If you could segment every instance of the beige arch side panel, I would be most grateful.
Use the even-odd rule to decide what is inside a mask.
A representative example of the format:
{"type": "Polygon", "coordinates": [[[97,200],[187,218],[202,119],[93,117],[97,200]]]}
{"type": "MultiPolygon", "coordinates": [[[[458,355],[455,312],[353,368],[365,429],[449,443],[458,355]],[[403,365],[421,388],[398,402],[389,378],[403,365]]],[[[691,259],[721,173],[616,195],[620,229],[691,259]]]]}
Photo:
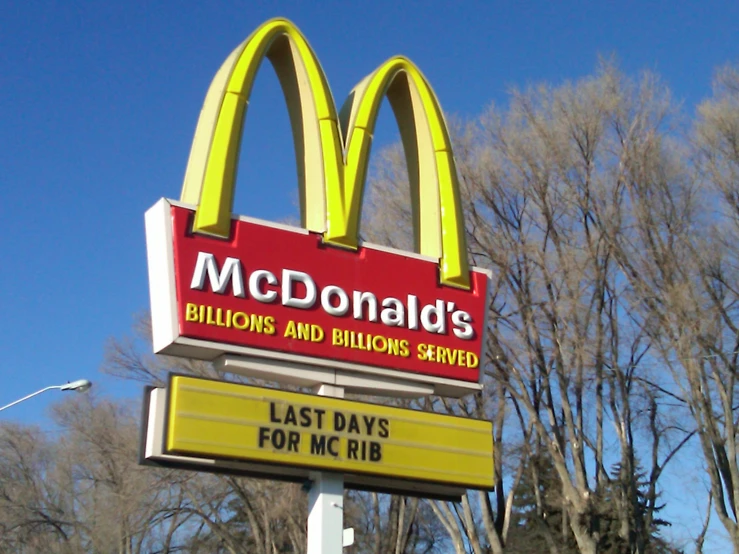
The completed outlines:
{"type": "Polygon", "coordinates": [[[235,64],[247,43],[248,39],[238,46],[227,58],[217,72],[207,92],[205,100],[199,116],[186,169],[180,200],[185,203],[195,205],[199,203],[205,169],[213,134],[225,92],[225,87],[235,64]]]}
{"type": "Polygon", "coordinates": [[[296,148],[303,225],[310,230],[321,232],[325,227],[326,185],[327,166],[330,174],[339,173],[334,166],[340,162],[324,152],[337,151],[337,145],[322,144],[321,125],[326,124],[337,126],[336,109],[322,69],[309,45],[298,29],[289,20],[277,19],[266,23],[232,53],[218,72],[208,92],[198,125],[183,188],[182,201],[198,205],[194,227],[195,231],[223,237],[229,235],[241,133],[252,86],[263,57],[269,57],[279,78],[287,101],[296,148]]]}

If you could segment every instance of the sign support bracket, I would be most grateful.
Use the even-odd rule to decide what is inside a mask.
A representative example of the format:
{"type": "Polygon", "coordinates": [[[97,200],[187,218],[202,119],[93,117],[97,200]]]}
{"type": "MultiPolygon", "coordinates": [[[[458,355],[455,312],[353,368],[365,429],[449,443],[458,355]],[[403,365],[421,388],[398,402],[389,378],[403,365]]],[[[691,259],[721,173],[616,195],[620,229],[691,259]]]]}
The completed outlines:
{"type": "MultiPolygon", "coordinates": [[[[309,491],[309,511],[307,529],[307,554],[341,554],[343,549],[343,513],[344,479],[340,473],[326,472],[311,472],[311,485],[309,491]]],[[[316,392],[320,396],[339,398],[344,398],[344,388],[333,385],[323,384],[318,387],[316,392]]]]}

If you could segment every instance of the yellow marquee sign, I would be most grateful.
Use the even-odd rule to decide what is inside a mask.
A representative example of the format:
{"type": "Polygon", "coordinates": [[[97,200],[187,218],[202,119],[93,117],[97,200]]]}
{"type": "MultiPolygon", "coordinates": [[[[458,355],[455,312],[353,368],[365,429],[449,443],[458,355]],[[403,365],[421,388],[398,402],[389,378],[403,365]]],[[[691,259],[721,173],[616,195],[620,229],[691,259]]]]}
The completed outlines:
{"type": "Polygon", "coordinates": [[[478,489],[493,489],[493,428],[490,422],[379,405],[182,376],[172,376],[168,392],[168,412],[164,437],[164,450],[168,454],[284,465],[352,474],[376,476],[478,489]]]}

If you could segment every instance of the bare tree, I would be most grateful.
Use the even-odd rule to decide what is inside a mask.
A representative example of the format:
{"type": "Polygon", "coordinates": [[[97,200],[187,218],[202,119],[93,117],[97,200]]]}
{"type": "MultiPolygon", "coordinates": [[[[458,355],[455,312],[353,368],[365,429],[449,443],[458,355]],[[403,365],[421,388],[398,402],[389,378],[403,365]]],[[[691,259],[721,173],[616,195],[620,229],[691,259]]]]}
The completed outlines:
{"type": "Polygon", "coordinates": [[[2,501],[0,509],[0,551],[65,553],[82,552],[115,552],[126,554],[177,551],[187,533],[188,517],[181,511],[182,499],[172,472],[165,470],[146,471],[137,464],[138,425],[131,404],[97,400],[93,394],[55,405],[53,418],[63,431],[58,438],[50,438],[33,427],[5,425],[0,432],[2,447],[0,482],[2,501]]]}
{"type": "Polygon", "coordinates": [[[446,552],[449,546],[446,534],[438,521],[431,511],[429,504],[420,499],[371,492],[347,491],[344,507],[345,525],[355,528],[355,545],[346,551],[355,554],[428,554],[446,552]]]}
{"type": "Polygon", "coordinates": [[[53,471],[53,450],[37,427],[26,428],[10,424],[3,424],[0,434],[0,552],[27,552],[44,551],[66,553],[75,551],[68,543],[75,530],[75,519],[65,508],[64,502],[46,479],[53,471]]]}
{"type": "MultiPolygon", "coordinates": [[[[701,106],[691,145],[681,135],[680,118],[666,87],[650,74],[631,80],[605,62],[594,76],[557,87],[544,85],[514,92],[507,110],[491,108],[472,122],[455,124],[455,147],[465,209],[471,262],[493,271],[484,393],[453,402],[433,398],[417,407],[487,419],[494,421],[497,483],[494,493],[467,493],[459,504],[357,493],[347,497],[347,518],[358,530],[357,552],[429,552],[446,548],[459,552],[606,552],[665,553],[676,551],[661,537],[659,483],[665,467],[694,435],[707,462],[716,512],[739,549],[735,499],[739,488],[734,409],[739,342],[736,325],[737,227],[739,209],[739,77],[731,67],[720,72],[714,97],[701,106]]],[[[184,496],[183,514],[199,526],[190,545],[196,551],[253,552],[301,551],[304,540],[304,498],[294,487],[205,475],[178,488],[184,496]]],[[[402,153],[398,146],[383,152],[374,174],[361,234],[370,240],[411,250],[410,205],[402,153]]],[[[210,376],[212,370],[204,364],[143,355],[147,342],[119,340],[109,346],[106,371],[148,383],[161,383],[169,369],[210,376]]],[[[140,328],[146,337],[148,321],[144,317],[140,328]]]]}
{"type": "Polygon", "coordinates": [[[719,519],[732,537],[735,551],[739,551],[739,529],[736,504],[739,493],[739,461],[737,457],[737,370],[739,366],[739,323],[737,278],[739,218],[739,71],[729,65],[718,72],[714,86],[714,96],[699,107],[699,116],[695,131],[699,171],[704,183],[719,195],[717,204],[708,216],[713,222],[708,240],[690,244],[699,272],[690,282],[700,285],[698,306],[703,308],[701,325],[686,326],[690,330],[680,343],[683,347],[679,352],[688,380],[692,410],[699,424],[701,444],[711,477],[712,493],[719,519]],[[698,343],[688,346],[685,341],[696,338],[698,343]],[[701,375],[694,375],[697,368],[701,375]]]}
{"type": "MultiPolygon", "coordinates": [[[[653,340],[648,321],[629,303],[634,291],[617,258],[612,235],[622,233],[630,207],[625,201],[618,168],[624,157],[650,156],[651,163],[667,171],[673,162],[622,140],[624,131],[660,138],[671,106],[665,89],[649,75],[637,84],[622,76],[615,68],[605,63],[595,77],[556,88],[541,86],[513,94],[509,110],[504,114],[493,108],[472,124],[458,127],[455,149],[465,202],[471,262],[493,270],[486,394],[465,404],[471,412],[495,418],[497,452],[519,452],[519,463],[511,462],[514,482],[525,476],[534,484],[541,480],[537,464],[521,465],[527,456],[548,460],[558,481],[561,518],[551,518],[551,503],[537,493],[533,497],[538,527],[549,552],[567,552],[576,545],[580,552],[654,552],[659,508],[657,482],[665,465],[691,435],[677,429],[672,444],[665,438],[670,422],[662,409],[663,399],[672,392],[651,372],[653,340]],[[511,437],[508,450],[503,446],[503,435],[511,437]]],[[[501,478],[495,495],[474,504],[469,495],[460,506],[437,504],[434,509],[452,537],[456,551],[501,552],[506,545],[513,497],[505,494],[501,478]]],[[[365,215],[363,233],[370,239],[394,242],[408,233],[408,196],[399,151],[388,153],[373,182],[372,207],[365,215]]],[[[499,457],[495,464],[500,476],[502,468],[499,457]]]]}
{"type": "Polygon", "coordinates": [[[691,152],[681,154],[695,163],[687,170],[667,161],[676,146],[660,139],[655,133],[631,132],[624,138],[638,154],[623,160],[621,177],[630,208],[631,233],[609,232],[623,270],[635,290],[634,300],[643,317],[651,320],[651,333],[665,367],[670,370],[676,388],[690,410],[710,479],[712,499],[719,519],[729,533],[735,550],[739,552],[739,532],[735,500],[739,491],[739,465],[737,457],[736,380],[739,345],[737,278],[738,251],[736,247],[739,183],[739,75],[729,66],[718,73],[712,98],[700,105],[692,137],[691,152]]]}

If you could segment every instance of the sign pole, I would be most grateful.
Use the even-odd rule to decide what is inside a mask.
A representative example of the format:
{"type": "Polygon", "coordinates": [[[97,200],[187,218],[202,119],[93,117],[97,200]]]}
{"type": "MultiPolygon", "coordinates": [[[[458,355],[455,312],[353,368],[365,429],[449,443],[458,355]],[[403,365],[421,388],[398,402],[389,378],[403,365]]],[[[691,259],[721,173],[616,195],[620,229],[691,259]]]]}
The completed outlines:
{"type": "MultiPolygon", "coordinates": [[[[320,472],[311,473],[311,486],[309,492],[309,510],[307,530],[307,554],[341,554],[343,547],[343,504],[344,482],[343,477],[340,473],[320,472]]],[[[339,398],[344,398],[344,388],[325,384],[318,386],[317,395],[339,398]]]]}

